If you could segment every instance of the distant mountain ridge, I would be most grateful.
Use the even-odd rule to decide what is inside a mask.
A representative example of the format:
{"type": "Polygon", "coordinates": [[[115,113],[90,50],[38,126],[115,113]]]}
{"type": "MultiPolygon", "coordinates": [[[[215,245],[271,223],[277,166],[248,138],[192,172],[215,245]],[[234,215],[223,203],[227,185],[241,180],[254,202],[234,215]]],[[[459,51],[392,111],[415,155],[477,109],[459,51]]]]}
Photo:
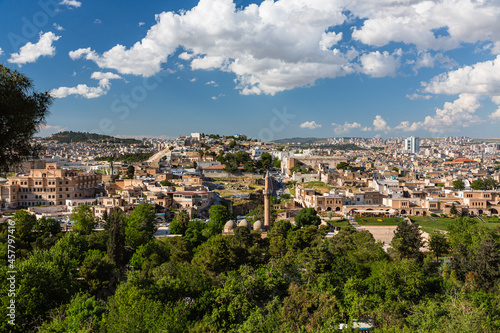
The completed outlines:
{"type": "Polygon", "coordinates": [[[273,142],[281,144],[307,144],[322,143],[326,143],[327,139],[328,138],[305,137],[307,138],[299,137],[295,137],[293,138],[289,138],[274,140],[273,142]]]}
{"type": "Polygon", "coordinates": [[[142,141],[134,139],[128,139],[118,138],[111,136],[93,133],[84,132],[62,131],[45,138],[42,140],[55,140],[61,143],[70,143],[72,142],[77,143],[81,142],[96,143],[108,142],[113,143],[117,143],[132,144],[141,143],[142,141]]]}
{"type": "Polygon", "coordinates": [[[297,144],[301,145],[308,144],[323,144],[327,143],[329,139],[344,139],[344,141],[347,141],[354,137],[346,137],[338,138],[340,137],[333,138],[329,138],[303,137],[294,137],[292,138],[288,138],[280,139],[272,141],[272,142],[280,144],[297,144]]]}
{"type": "MultiPolygon", "coordinates": [[[[316,144],[321,144],[321,148],[327,149],[340,150],[366,150],[366,149],[351,143],[336,144],[328,143],[328,138],[322,138],[308,137],[306,138],[297,137],[293,138],[288,138],[276,140],[272,141],[275,143],[288,145],[289,147],[293,148],[293,147],[305,149],[310,148],[317,148],[316,144]]],[[[351,138],[348,137],[342,138],[347,141],[351,138]]]]}

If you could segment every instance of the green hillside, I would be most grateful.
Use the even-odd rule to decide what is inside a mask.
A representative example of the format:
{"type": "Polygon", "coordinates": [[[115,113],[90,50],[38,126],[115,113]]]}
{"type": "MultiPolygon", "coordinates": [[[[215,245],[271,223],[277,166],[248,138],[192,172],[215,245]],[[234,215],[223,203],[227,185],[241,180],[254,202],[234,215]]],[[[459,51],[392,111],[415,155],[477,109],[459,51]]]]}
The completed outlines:
{"type": "Polygon", "coordinates": [[[91,142],[98,143],[102,142],[117,143],[122,143],[131,144],[140,143],[140,140],[132,139],[126,139],[118,138],[106,135],[99,134],[93,133],[84,132],[62,131],[45,138],[45,140],[55,140],[61,143],[68,143],[75,142],[73,143],[84,142],[91,142]]]}

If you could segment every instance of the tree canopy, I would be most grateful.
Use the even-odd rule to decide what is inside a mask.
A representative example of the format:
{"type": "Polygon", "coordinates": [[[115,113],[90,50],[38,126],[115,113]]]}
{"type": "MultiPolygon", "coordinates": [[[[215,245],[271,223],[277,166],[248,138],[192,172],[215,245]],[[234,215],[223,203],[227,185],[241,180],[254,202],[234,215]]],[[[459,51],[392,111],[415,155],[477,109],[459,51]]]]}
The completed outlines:
{"type": "Polygon", "coordinates": [[[496,189],[499,185],[497,181],[492,178],[481,178],[475,180],[471,183],[470,187],[475,190],[492,190],[496,189]]]}
{"type": "Polygon", "coordinates": [[[313,208],[304,208],[300,210],[298,214],[295,218],[295,222],[297,226],[297,227],[301,228],[306,226],[313,225],[317,226],[321,224],[321,220],[319,216],[317,215],[317,211],[313,208]]]}
{"type": "Polygon", "coordinates": [[[341,162],[337,164],[336,169],[345,170],[349,168],[350,166],[351,165],[347,162],[341,162]]]}
{"type": "Polygon", "coordinates": [[[402,258],[422,260],[422,253],[420,249],[424,244],[420,229],[418,224],[414,223],[407,223],[406,220],[398,223],[396,230],[394,232],[394,236],[392,242],[392,247],[402,258]]]}
{"type": "Polygon", "coordinates": [[[83,204],[74,209],[71,215],[71,219],[74,223],[73,230],[80,233],[85,234],[90,234],[97,225],[97,221],[94,217],[93,212],[91,207],[85,204],[83,204]]]}
{"type": "Polygon", "coordinates": [[[36,92],[32,81],[22,74],[15,70],[14,71],[0,64],[0,168],[0,172],[6,172],[12,167],[26,159],[37,157],[39,148],[30,141],[44,123],[49,113],[49,109],[52,99],[48,92],[40,93],[36,92]]]}
{"type": "MultiPolygon", "coordinates": [[[[275,221],[264,238],[259,231],[237,226],[233,234],[205,233],[212,227],[200,220],[189,221],[184,236],[156,238],[139,236],[135,247],[124,246],[123,269],[118,268],[119,246],[110,246],[124,238],[121,229],[123,221],[136,232],[146,231],[151,220],[151,207],[138,205],[127,219],[122,211],[111,212],[106,220],[108,227],[102,231],[93,230],[88,234],[77,232],[56,233],[54,242],[38,248],[38,239],[46,236],[53,222],[36,220],[33,214],[19,213],[14,218],[19,238],[36,238],[24,256],[16,252],[16,323],[13,327],[6,320],[0,321],[0,331],[7,332],[263,332],[333,332],[342,324],[348,326],[347,331],[354,331],[353,324],[363,317],[372,319],[374,332],[500,332],[500,231],[471,218],[460,218],[448,223],[446,234],[432,234],[428,245],[432,253],[423,254],[419,251],[422,241],[418,226],[414,224],[399,224],[391,245],[394,250],[387,252],[369,231],[359,231],[346,224],[334,235],[326,236],[327,228],[310,224],[300,228],[287,221],[275,221]],[[442,263],[435,258],[446,256],[442,263]]],[[[8,319],[9,282],[0,285],[0,315],[8,319]]],[[[218,206],[211,213],[213,221],[220,224],[230,217],[231,210],[224,206],[218,206]]],[[[0,248],[6,248],[7,222],[0,222],[0,248]]],[[[0,263],[0,280],[9,278],[7,262],[3,259],[0,263]]],[[[314,220],[313,211],[303,211],[314,220]]]]}
{"type": "Polygon", "coordinates": [[[153,235],[156,230],[155,212],[153,207],[147,203],[142,203],[135,208],[125,222],[125,245],[135,248],[150,241],[153,237],[153,235]]]}
{"type": "Polygon", "coordinates": [[[222,205],[212,205],[209,210],[209,217],[208,228],[212,235],[216,234],[221,232],[223,228],[225,223],[229,220],[231,216],[229,211],[226,206],[222,205]]]}
{"type": "Polygon", "coordinates": [[[465,182],[464,184],[463,180],[454,180],[452,183],[453,188],[457,190],[461,190],[465,189],[465,182]]]}

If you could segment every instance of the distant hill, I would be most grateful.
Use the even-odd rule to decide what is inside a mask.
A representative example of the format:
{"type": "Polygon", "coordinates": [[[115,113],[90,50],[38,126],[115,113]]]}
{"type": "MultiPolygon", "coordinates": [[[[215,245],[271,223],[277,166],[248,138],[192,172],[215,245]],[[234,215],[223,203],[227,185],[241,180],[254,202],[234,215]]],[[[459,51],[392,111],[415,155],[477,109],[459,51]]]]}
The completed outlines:
{"type": "Polygon", "coordinates": [[[325,144],[320,146],[308,144],[289,144],[288,147],[293,148],[299,148],[303,149],[316,148],[326,149],[339,150],[345,150],[343,151],[352,150],[368,150],[354,144],[349,143],[347,144],[325,144]]]}
{"type": "MultiPolygon", "coordinates": [[[[310,137],[306,138],[296,137],[294,138],[289,138],[277,140],[273,141],[273,142],[286,145],[292,148],[300,148],[304,149],[311,148],[318,148],[317,144],[321,144],[321,149],[346,150],[367,150],[354,144],[349,143],[341,144],[327,144],[328,139],[324,138],[320,138],[310,137]]],[[[350,138],[344,136],[344,140],[349,140],[350,138]]]]}
{"type": "Polygon", "coordinates": [[[309,137],[307,138],[296,137],[292,138],[287,138],[283,139],[275,140],[273,142],[281,144],[301,144],[299,145],[308,144],[321,143],[325,143],[327,139],[325,138],[321,138],[309,137]]]}
{"type": "Polygon", "coordinates": [[[73,142],[78,143],[78,142],[99,143],[106,142],[113,143],[117,143],[132,144],[141,143],[141,141],[134,139],[128,139],[118,138],[106,135],[97,134],[93,133],[84,132],[63,131],[54,134],[48,137],[44,138],[44,140],[55,140],[61,143],[69,143],[73,142]]]}

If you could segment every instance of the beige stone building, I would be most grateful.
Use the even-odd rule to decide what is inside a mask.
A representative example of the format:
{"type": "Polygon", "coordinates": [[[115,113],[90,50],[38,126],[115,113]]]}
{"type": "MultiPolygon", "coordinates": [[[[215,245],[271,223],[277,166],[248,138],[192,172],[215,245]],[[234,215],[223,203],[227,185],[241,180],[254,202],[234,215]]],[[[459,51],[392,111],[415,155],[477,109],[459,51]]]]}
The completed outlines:
{"type": "Polygon", "coordinates": [[[12,177],[9,178],[7,184],[1,186],[1,195],[0,204],[1,206],[14,208],[44,205],[64,205],[67,199],[84,198],[93,197],[98,186],[102,180],[102,174],[86,173],[80,173],[75,170],[71,170],[61,169],[60,163],[47,163],[45,169],[32,169],[29,174],[12,177]]]}

